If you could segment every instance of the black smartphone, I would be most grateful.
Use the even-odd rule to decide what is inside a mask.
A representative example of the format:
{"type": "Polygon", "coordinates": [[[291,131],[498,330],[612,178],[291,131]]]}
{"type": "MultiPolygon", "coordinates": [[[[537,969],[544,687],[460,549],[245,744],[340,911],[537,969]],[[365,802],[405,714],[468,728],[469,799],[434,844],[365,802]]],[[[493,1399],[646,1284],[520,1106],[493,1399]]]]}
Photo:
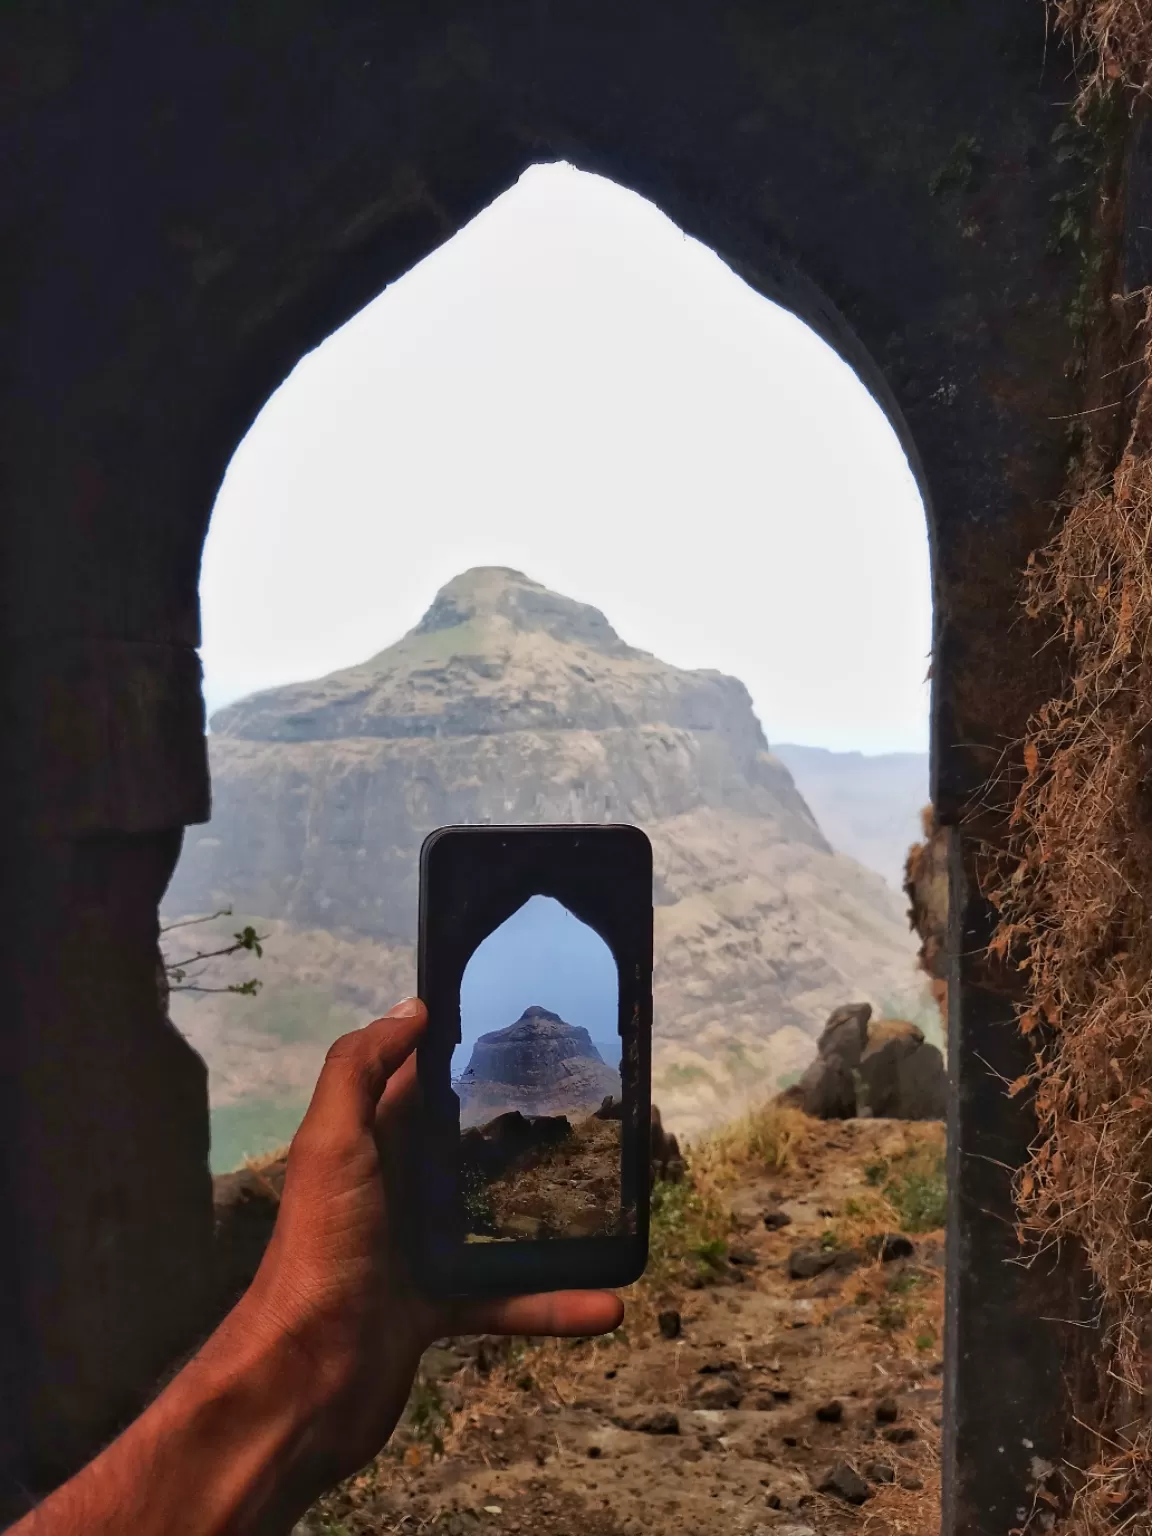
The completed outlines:
{"type": "Polygon", "coordinates": [[[468,1295],[627,1285],[643,1274],[648,1247],[652,972],[652,850],[643,831],[625,825],[487,826],[439,828],[426,839],[421,850],[418,989],[429,1010],[429,1026],[418,1052],[421,1141],[417,1275],[422,1286],[439,1295],[468,1295]]]}

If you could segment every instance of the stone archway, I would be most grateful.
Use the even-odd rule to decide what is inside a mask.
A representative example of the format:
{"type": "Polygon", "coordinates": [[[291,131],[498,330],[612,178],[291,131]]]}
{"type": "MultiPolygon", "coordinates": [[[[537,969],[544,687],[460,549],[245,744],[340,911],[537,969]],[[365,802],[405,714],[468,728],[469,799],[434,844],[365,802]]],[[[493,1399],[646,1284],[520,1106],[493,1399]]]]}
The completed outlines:
{"type": "MultiPolygon", "coordinates": [[[[1058,240],[1053,200],[1073,190],[1075,171],[1048,152],[1068,94],[1068,62],[1027,0],[964,0],[950,7],[635,0],[492,0],[314,13],[209,14],[184,0],[161,11],[107,0],[63,20],[29,9],[0,23],[12,80],[4,126],[6,324],[3,372],[4,537],[3,984],[13,1063],[3,1088],[4,1198],[14,1264],[6,1274],[2,1446],[9,1482],[39,1489],[68,1472],[135,1404],[206,1323],[211,1238],[203,1067],[164,1022],[156,985],[156,903],[176,858],[181,827],[206,816],[208,791],[196,646],[198,556],[217,483],[248,422],[303,352],[456,230],[536,160],[561,157],[636,189],[836,346],[887,408],[919,472],[930,514],[935,586],[934,798],[942,821],[958,824],[1044,689],[1030,646],[1012,624],[1019,568],[1042,537],[1062,475],[1076,382],[1065,375],[1079,262],[1058,240]]],[[[945,1479],[950,1530],[1007,1530],[1027,1504],[1032,1456],[1059,1452],[1060,1342],[1038,1314],[1069,1315],[1067,1302],[1040,1303],[1046,1280],[1015,1270],[1006,1169],[1019,1159],[1029,1127],[988,1069],[1014,1079],[1022,1052],[1003,996],[978,961],[990,917],[970,888],[973,846],[965,833],[954,851],[954,1220],[945,1479]]]]}

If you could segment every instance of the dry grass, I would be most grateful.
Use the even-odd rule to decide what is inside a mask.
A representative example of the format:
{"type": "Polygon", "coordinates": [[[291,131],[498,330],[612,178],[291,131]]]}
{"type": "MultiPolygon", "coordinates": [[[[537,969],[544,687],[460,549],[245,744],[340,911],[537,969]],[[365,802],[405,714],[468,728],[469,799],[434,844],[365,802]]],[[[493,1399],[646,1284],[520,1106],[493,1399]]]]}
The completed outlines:
{"type": "Polygon", "coordinates": [[[866,1508],[862,1528],[863,1536],[939,1536],[941,1525],[940,1475],[938,1469],[924,1477],[925,1487],[920,1490],[907,1490],[896,1484],[881,1487],[866,1508]]]}
{"type": "Polygon", "coordinates": [[[725,1186],[754,1166],[766,1172],[785,1172],[792,1168],[808,1134],[810,1123],[802,1111],[770,1100],[692,1146],[690,1159],[694,1179],[725,1186]]]}
{"type": "MultiPolygon", "coordinates": [[[[1011,816],[1011,857],[992,896],[1002,915],[992,950],[1015,961],[1026,974],[1028,997],[1019,1025],[1036,1046],[1033,1071],[1009,1087],[1012,1094],[1034,1089],[1038,1130],[1030,1163],[1018,1176],[1016,1191],[1023,1235],[1038,1251],[1072,1238],[1083,1247],[1099,1289],[1111,1347],[1097,1465],[1084,1479],[1076,1509],[1087,1530],[1103,1529],[1130,1500],[1152,1497],[1152,1430],[1143,1422],[1149,1409],[1147,1343],[1152,1320],[1152,563],[1152,392],[1145,384],[1124,454],[1113,476],[1089,487],[1072,506],[1056,538],[1029,566],[1027,604],[1031,616],[1058,626],[1071,658],[1067,690],[1038,713],[1024,745],[1025,779],[1011,816]]],[[[1114,17],[1141,7],[1103,5],[1092,8],[1114,17]]]]}
{"type": "MultiPolygon", "coordinates": [[[[1066,1528],[1089,1533],[1147,1527],[1152,1494],[1152,1433],[1148,1346],[1152,1324],[1152,787],[1152,392],[1149,386],[1152,294],[1126,296],[1144,315],[1133,344],[1121,341],[1121,358],[1097,359],[1085,395],[1114,401],[1120,366],[1135,365],[1136,387],[1126,398],[1128,436],[1119,453],[1096,417],[1090,419],[1064,522],[1052,542],[1031,559],[1026,581],[1026,611],[1063,640],[1068,662],[1065,688],[1031,723],[1023,748],[1024,779],[1011,814],[1009,852],[990,893],[1002,917],[991,949],[1023,970],[1028,991],[1019,1026],[1035,1047],[1034,1069],[1009,1087],[1010,1094],[1034,1091],[1038,1130],[1029,1164],[1016,1177],[1021,1236],[1036,1252],[1072,1239],[1082,1248],[1094,1277],[1106,1338],[1099,1391],[1084,1411],[1092,1465],[1069,1474],[1074,1498],[1066,1528]]],[[[1054,17],[1075,41],[1081,80],[1078,114],[1084,122],[1119,88],[1146,95],[1152,87],[1152,5],[1146,0],[1055,0],[1054,17]]]]}
{"type": "Polygon", "coordinates": [[[286,1162],[290,1149],[290,1144],[284,1144],[266,1153],[246,1157],[241,1165],[242,1169],[258,1173],[262,1173],[279,1163],[286,1162]]]}
{"type": "Polygon", "coordinates": [[[1056,0],[1054,7],[1057,24],[1073,37],[1084,76],[1082,101],[1105,90],[1115,81],[1137,91],[1147,93],[1152,87],[1152,5],[1146,0],[1056,0]]]}

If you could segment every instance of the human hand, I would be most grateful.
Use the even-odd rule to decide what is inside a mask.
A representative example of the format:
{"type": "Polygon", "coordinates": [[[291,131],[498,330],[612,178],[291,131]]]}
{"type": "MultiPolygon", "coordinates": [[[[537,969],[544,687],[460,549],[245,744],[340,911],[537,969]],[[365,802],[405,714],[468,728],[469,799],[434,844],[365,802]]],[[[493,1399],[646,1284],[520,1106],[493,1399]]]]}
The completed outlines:
{"type": "Polygon", "coordinates": [[[612,1330],[623,1317],[622,1303],[610,1292],[583,1291],[435,1304],[414,1287],[402,1250],[404,1192],[413,1186],[407,1175],[416,1087],[414,1049],[428,1019],[423,1003],[411,998],[375,1022],[336,1041],[329,1052],[310,1105],[291,1147],[281,1204],[272,1240],[252,1285],[228,1321],[252,1339],[292,1343],[310,1386],[313,1456],[324,1487],[357,1469],[378,1452],[393,1430],[407,1400],[422,1351],[438,1336],[469,1332],[583,1336],[612,1330]]]}

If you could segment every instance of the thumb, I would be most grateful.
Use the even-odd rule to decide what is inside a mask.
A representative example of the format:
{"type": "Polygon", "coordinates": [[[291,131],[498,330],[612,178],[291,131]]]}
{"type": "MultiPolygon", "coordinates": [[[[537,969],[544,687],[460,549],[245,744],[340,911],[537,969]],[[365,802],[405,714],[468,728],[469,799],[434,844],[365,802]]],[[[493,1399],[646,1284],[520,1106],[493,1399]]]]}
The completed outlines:
{"type": "Polygon", "coordinates": [[[377,1107],[388,1081],[413,1051],[427,1023],[427,1010],[418,998],[408,998],[397,1004],[386,1016],[337,1039],[329,1049],[306,1114],[297,1134],[320,1142],[343,1131],[372,1129],[377,1107]]]}

